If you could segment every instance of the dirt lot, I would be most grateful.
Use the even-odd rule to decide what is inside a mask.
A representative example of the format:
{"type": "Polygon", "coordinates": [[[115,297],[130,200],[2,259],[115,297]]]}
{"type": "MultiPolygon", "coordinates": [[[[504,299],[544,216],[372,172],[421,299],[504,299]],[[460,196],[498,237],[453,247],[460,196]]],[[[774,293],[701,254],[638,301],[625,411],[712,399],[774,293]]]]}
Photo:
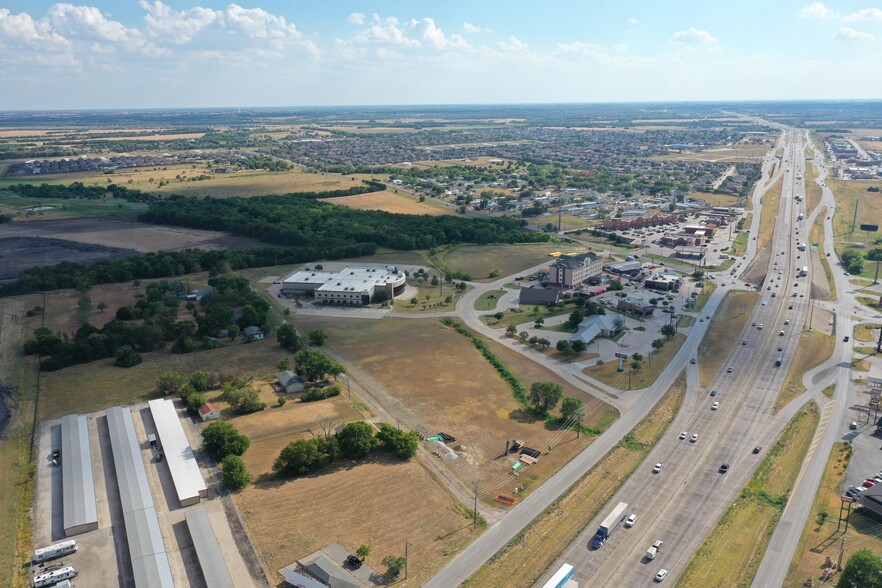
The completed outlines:
{"type": "Polygon", "coordinates": [[[0,278],[10,278],[30,267],[55,264],[64,261],[84,263],[100,259],[115,258],[163,250],[172,251],[190,248],[213,249],[244,248],[255,246],[254,241],[213,231],[128,222],[96,217],[25,222],[16,222],[0,225],[0,278]]]}
{"type": "MultiPolygon", "coordinates": [[[[502,490],[511,491],[512,479],[508,473],[514,461],[503,455],[506,439],[524,439],[530,446],[543,449],[549,444],[555,444],[555,450],[519,477],[519,484],[529,486],[557,469],[591,440],[583,436],[577,441],[573,432],[557,431],[557,427],[537,419],[518,404],[510,389],[468,339],[437,322],[387,318],[377,321],[308,317],[295,322],[300,331],[321,327],[330,334],[328,346],[352,363],[351,375],[364,387],[381,398],[385,406],[404,423],[429,435],[442,431],[456,437],[464,456],[444,463],[467,485],[479,479],[488,496],[502,490]]],[[[533,381],[555,379],[552,373],[538,366],[530,366],[529,373],[522,371],[524,365],[533,363],[512,354],[499,353],[510,369],[519,375],[528,387],[533,381]]],[[[565,394],[582,398],[593,411],[583,424],[591,426],[609,422],[610,407],[602,403],[590,404],[587,396],[567,386],[565,394]]]]}
{"type": "Polygon", "coordinates": [[[436,215],[453,214],[455,209],[438,206],[425,202],[421,202],[390,190],[357,195],[323,199],[323,201],[337,205],[347,206],[351,208],[363,210],[379,210],[394,213],[424,215],[436,215]]]}

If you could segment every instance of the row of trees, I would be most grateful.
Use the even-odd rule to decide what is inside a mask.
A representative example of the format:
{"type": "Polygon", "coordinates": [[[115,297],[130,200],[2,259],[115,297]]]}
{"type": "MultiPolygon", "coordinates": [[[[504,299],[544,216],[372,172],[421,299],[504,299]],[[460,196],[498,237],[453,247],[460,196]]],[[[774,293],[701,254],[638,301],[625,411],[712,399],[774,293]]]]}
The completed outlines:
{"type": "Polygon", "coordinates": [[[340,458],[353,460],[365,458],[378,448],[383,448],[403,460],[409,459],[415,455],[419,445],[419,437],[417,431],[401,431],[385,423],[381,424],[379,431],[375,435],[371,424],[360,421],[348,424],[335,435],[321,435],[316,437],[294,441],[283,448],[272,467],[274,474],[285,477],[301,476],[325,467],[340,458]]]}

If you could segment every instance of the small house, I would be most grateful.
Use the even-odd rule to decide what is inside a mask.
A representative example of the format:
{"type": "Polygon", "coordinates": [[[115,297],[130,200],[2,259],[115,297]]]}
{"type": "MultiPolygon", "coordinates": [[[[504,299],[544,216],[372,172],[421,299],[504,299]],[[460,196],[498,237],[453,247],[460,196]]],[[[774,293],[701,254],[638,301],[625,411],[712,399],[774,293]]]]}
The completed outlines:
{"type": "Polygon", "coordinates": [[[251,340],[260,340],[264,339],[264,334],[260,328],[256,326],[248,326],[243,329],[242,333],[245,338],[251,340]]]}
{"type": "Polygon", "coordinates": [[[291,371],[282,371],[277,376],[277,383],[281,390],[288,394],[292,394],[302,392],[305,387],[305,382],[299,374],[291,371]]]}
{"type": "Polygon", "coordinates": [[[199,415],[203,421],[215,420],[219,419],[221,415],[220,408],[216,404],[210,403],[206,403],[205,405],[201,406],[198,410],[199,415]]]}

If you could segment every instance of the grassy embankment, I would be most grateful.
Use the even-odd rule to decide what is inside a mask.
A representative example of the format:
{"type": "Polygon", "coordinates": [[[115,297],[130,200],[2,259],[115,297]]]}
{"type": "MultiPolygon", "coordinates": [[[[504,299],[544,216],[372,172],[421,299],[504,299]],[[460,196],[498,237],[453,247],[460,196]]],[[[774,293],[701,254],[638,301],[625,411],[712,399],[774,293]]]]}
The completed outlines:
{"type": "Polygon", "coordinates": [[[599,365],[591,366],[582,370],[587,375],[611,386],[622,389],[641,389],[650,386],[673,358],[687,337],[684,333],[677,333],[672,340],[666,342],[660,350],[644,357],[640,370],[632,372],[630,366],[631,360],[626,360],[624,371],[618,372],[618,359],[609,360],[599,365]]]}
{"type": "Polygon", "coordinates": [[[692,558],[677,584],[678,588],[731,587],[749,586],[762,558],[771,535],[781,515],[791,490],[816,431],[819,415],[818,406],[812,401],[799,411],[785,429],[777,443],[772,447],[748,483],[692,558]]]}
{"type": "Polygon", "coordinates": [[[685,378],[682,374],[657,405],[635,428],[632,433],[602,460],[474,574],[462,585],[471,588],[498,586],[530,586],[547,570],[603,507],[621,485],[637,468],[657,441],[665,432],[680,408],[685,390],[685,378]]]}
{"type": "Polygon", "coordinates": [[[759,295],[754,292],[730,292],[723,301],[718,312],[712,319],[706,335],[699,346],[698,355],[701,385],[706,386],[721,367],[726,357],[736,342],[734,337],[741,333],[750,317],[759,295]],[[728,333],[734,335],[728,337],[714,336],[719,333],[728,333]]]}
{"type": "Polygon", "coordinates": [[[501,297],[508,291],[500,288],[496,290],[492,290],[485,293],[480,296],[475,303],[475,309],[479,311],[484,311],[495,310],[500,297],[501,297]]]}
{"type": "Polygon", "coordinates": [[[783,178],[774,183],[762,197],[762,210],[757,238],[757,253],[770,245],[779,212],[779,207],[783,182],[783,178]]]}
{"type": "Polygon", "coordinates": [[[794,398],[803,393],[806,389],[802,382],[803,375],[811,369],[827,360],[833,352],[835,341],[834,337],[815,330],[802,332],[799,341],[791,366],[784,384],[779,392],[774,408],[776,412],[785,406],[794,398]]]}

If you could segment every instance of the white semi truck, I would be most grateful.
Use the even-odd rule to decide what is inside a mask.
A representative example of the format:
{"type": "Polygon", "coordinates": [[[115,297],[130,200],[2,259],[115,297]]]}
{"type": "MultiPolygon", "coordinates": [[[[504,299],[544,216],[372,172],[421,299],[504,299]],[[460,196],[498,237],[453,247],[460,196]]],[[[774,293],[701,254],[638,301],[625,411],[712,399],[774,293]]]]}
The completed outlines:
{"type": "Polygon", "coordinates": [[[622,521],[627,515],[628,507],[627,503],[620,502],[613,510],[603,521],[593,539],[592,546],[596,549],[600,548],[610,536],[615,528],[619,526],[622,521]]]}

